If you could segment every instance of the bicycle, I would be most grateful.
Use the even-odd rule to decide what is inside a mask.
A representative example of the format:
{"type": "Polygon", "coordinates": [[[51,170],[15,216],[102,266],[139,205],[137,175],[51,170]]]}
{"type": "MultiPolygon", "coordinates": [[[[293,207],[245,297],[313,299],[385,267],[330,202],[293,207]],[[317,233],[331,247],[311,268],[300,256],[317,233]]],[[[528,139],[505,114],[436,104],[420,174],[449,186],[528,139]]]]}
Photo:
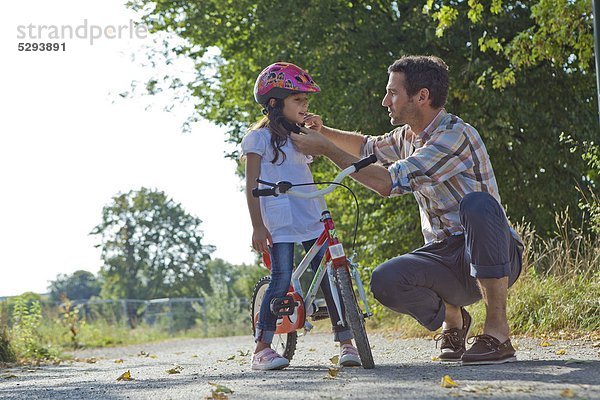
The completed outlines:
{"type": "MultiPolygon", "coordinates": [[[[328,273],[331,290],[338,315],[342,315],[340,304],[344,304],[346,320],[353,334],[363,368],[368,369],[374,368],[374,362],[365,327],[365,319],[373,315],[369,308],[364,288],[358,270],[358,265],[353,260],[354,256],[347,258],[337,235],[331,214],[323,204],[321,222],[325,225],[322,233],[293,272],[290,287],[286,296],[274,299],[271,303],[271,311],[278,316],[277,326],[273,343],[274,350],[284,357],[291,361],[296,349],[298,330],[304,328],[307,333],[314,327],[306,318],[310,317],[315,320],[329,317],[327,311],[315,304],[316,295],[325,273],[328,273]],[[326,242],[329,246],[311,282],[306,295],[303,294],[300,278],[308,268],[311,262],[326,242]],[[362,302],[364,310],[359,306],[355,290],[362,302]]],[[[377,161],[376,156],[372,155],[353,164],[339,173],[332,182],[316,182],[296,184],[285,181],[275,183],[258,180],[256,182],[271,187],[266,189],[253,188],[253,197],[289,195],[305,198],[317,197],[330,193],[341,185],[351,191],[348,187],[340,183],[347,176],[377,161]],[[326,188],[307,193],[294,191],[292,187],[318,184],[330,184],[326,188]]],[[[270,281],[270,275],[258,280],[253,292],[251,316],[253,332],[255,332],[261,303],[270,281]]],[[[270,262],[267,255],[263,259],[266,268],[270,270],[270,262]]],[[[344,322],[342,317],[339,324],[343,326],[344,322]]]]}

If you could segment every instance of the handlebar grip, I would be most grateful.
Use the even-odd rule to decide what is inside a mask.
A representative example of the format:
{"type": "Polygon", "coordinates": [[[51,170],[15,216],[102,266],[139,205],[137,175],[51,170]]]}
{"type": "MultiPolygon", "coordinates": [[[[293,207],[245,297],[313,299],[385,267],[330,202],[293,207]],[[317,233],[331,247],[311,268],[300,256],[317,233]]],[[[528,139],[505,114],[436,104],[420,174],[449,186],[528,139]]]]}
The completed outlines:
{"type": "Polygon", "coordinates": [[[376,162],[377,162],[377,158],[374,153],[370,155],[371,156],[362,159],[352,164],[356,169],[355,173],[356,172],[365,167],[376,162]]]}
{"type": "Polygon", "coordinates": [[[270,196],[277,196],[276,191],[275,193],[275,188],[263,189],[254,188],[252,191],[252,193],[253,197],[270,196]]]}

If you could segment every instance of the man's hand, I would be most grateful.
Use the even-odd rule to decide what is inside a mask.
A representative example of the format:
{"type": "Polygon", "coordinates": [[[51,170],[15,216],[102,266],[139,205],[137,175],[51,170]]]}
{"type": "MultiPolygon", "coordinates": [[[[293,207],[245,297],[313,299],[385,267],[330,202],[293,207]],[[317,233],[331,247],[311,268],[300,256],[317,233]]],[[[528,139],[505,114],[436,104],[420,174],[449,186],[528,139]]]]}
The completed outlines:
{"type": "Polygon", "coordinates": [[[315,114],[307,113],[305,117],[304,118],[304,123],[307,128],[314,130],[318,132],[321,132],[321,128],[323,127],[323,122],[321,116],[315,114]]]}
{"type": "Polygon", "coordinates": [[[301,127],[302,134],[291,133],[290,136],[294,145],[298,150],[307,155],[328,155],[327,152],[334,144],[318,132],[305,127],[301,127]]]}

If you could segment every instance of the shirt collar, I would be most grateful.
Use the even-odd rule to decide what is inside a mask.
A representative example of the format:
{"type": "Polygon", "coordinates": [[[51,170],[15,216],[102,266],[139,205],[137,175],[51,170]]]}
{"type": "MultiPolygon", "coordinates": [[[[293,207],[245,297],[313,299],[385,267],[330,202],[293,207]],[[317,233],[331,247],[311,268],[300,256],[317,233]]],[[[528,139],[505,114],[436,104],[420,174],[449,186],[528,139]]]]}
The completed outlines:
{"type": "Polygon", "coordinates": [[[448,114],[444,108],[442,108],[427,127],[421,132],[417,136],[416,141],[420,144],[426,142],[430,137],[432,132],[440,125],[442,121],[448,114]]]}

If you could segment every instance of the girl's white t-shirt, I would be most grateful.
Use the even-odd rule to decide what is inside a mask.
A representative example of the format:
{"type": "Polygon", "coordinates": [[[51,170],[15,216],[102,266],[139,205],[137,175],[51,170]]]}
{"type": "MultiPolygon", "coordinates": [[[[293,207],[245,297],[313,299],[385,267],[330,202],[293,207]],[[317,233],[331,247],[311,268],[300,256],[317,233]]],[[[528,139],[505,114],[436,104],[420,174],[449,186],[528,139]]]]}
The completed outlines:
{"type": "MultiPolygon", "coordinates": [[[[322,208],[325,204],[322,196],[312,199],[307,199],[285,195],[260,197],[260,205],[263,222],[271,234],[274,243],[290,242],[296,243],[317,238],[324,229],[320,220],[322,208]]],[[[295,149],[290,139],[280,148],[287,154],[284,162],[281,152],[276,163],[272,163],[274,156],[274,150],[270,142],[271,132],[267,127],[251,131],[242,139],[242,154],[255,153],[261,156],[260,173],[260,179],[270,182],[288,181],[295,184],[314,182],[308,164],[312,162],[312,157],[303,154],[295,149]]],[[[311,192],[317,190],[315,185],[293,187],[296,191],[311,192]]],[[[268,187],[263,185],[257,185],[262,189],[268,187]]]]}

